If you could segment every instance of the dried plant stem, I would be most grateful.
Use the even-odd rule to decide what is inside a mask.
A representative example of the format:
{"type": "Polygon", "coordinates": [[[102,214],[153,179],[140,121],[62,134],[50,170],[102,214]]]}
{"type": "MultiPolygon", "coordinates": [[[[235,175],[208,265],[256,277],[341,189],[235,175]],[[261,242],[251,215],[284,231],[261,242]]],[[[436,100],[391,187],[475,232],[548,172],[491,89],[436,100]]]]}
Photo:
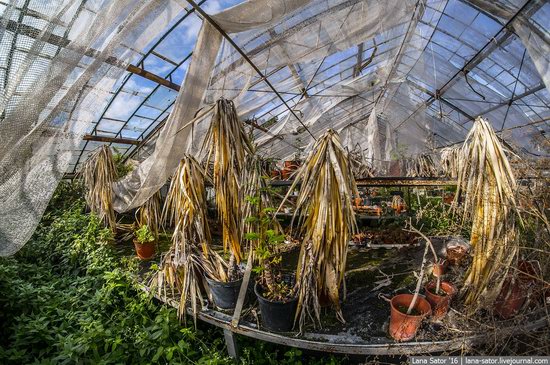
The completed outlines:
{"type": "Polygon", "coordinates": [[[117,171],[111,150],[109,146],[103,145],[90,154],[80,173],[83,177],[86,190],[85,199],[91,211],[98,215],[101,220],[110,228],[112,232],[116,232],[116,218],[112,202],[112,184],[117,180],[117,171]]]}
{"type": "Polygon", "coordinates": [[[312,318],[311,311],[314,315],[314,322],[320,323],[319,298],[325,299],[335,308],[337,317],[340,321],[344,321],[340,308],[340,297],[339,290],[344,279],[348,244],[356,229],[355,215],[352,207],[351,196],[359,196],[347,154],[341,145],[340,140],[336,132],[329,130],[318,139],[312,151],[298,171],[294,182],[280,206],[279,210],[300,182],[300,188],[292,224],[297,218],[297,224],[303,234],[303,242],[296,274],[298,291],[298,307],[296,316],[301,329],[307,317],[312,318]]]}

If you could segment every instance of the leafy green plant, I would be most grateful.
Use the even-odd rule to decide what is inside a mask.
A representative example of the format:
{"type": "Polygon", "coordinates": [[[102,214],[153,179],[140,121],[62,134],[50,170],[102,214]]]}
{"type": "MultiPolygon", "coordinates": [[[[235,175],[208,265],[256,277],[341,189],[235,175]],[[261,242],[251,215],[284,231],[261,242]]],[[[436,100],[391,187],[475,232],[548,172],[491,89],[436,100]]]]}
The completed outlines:
{"type": "Polygon", "coordinates": [[[277,254],[278,246],[286,239],[279,223],[274,217],[275,210],[272,205],[272,192],[268,182],[269,178],[265,174],[263,161],[256,155],[247,156],[244,178],[245,203],[243,208],[244,224],[244,237],[254,254],[254,259],[259,263],[254,268],[254,272],[259,274],[258,280],[264,290],[263,295],[267,299],[275,301],[285,301],[293,297],[293,291],[290,284],[281,280],[281,275],[274,269],[281,261],[281,256],[277,254]]]}
{"type": "Polygon", "coordinates": [[[138,243],[142,244],[151,243],[155,242],[155,237],[152,231],[150,230],[148,225],[143,225],[137,229],[134,233],[135,238],[138,243]]]}
{"type": "MultiPolygon", "coordinates": [[[[140,288],[135,280],[139,268],[137,260],[126,258],[111,244],[112,234],[95,214],[85,214],[85,202],[76,194],[67,194],[65,200],[55,198],[30,242],[13,257],[0,259],[0,364],[18,364],[236,364],[227,356],[222,331],[209,326],[196,329],[182,326],[175,309],[152,300],[151,296],[140,288]]],[[[316,364],[324,358],[301,355],[299,351],[276,345],[240,338],[243,352],[240,364],[294,364],[298,362],[316,364]]],[[[60,197],[67,191],[78,191],[79,186],[67,182],[54,194],[60,197]]],[[[331,357],[326,363],[333,363],[338,360],[331,357]]]]}

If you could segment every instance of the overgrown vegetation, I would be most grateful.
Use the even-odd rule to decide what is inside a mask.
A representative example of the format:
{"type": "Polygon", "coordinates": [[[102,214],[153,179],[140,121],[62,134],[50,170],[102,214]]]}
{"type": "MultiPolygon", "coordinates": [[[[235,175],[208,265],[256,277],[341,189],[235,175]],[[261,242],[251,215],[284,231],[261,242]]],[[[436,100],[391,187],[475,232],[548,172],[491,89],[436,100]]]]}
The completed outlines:
{"type": "MultiPolygon", "coordinates": [[[[159,363],[182,364],[229,364],[234,362],[227,357],[221,331],[210,327],[196,329],[182,327],[178,320],[176,310],[156,303],[133,283],[137,260],[120,259],[111,243],[112,235],[96,216],[84,213],[84,201],[77,198],[81,189],[76,185],[62,184],[55,195],[49,208],[32,240],[14,257],[0,259],[0,364],[28,364],[32,363],[51,364],[144,364],[159,363]]],[[[300,361],[301,352],[267,344],[251,343],[247,340],[241,363],[270,364],[293,364],[300,361]]],[[[334,363],[332,358],[325,359],[311,358],[303,362],[317,363],[321,360],[334,363]]]]}

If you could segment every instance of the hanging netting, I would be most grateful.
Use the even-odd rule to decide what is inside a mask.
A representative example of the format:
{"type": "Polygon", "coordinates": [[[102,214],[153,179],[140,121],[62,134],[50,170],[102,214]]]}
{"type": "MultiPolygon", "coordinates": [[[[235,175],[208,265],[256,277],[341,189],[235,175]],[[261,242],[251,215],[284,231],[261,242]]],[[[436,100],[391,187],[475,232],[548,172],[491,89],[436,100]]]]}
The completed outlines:
{"type": "MultiPolygon", "coordinates": [[[[476,116],[483,115],[512,150],[529,157],[548,157],[544,147],[550,112],[548,50],[550,45],[548,27],[549,5],[546,1],[430,0],[249,0],[211,16],[262,72],[261,76],[211,23],[194,18],[200,28],[190,61],[173,62],[178,66],[187,65],[181,87],[171,89],[173,101],[159,100],[158,86],[146,96],[149,108],[161,103],[154,127],[147,127],[133,145],[125,150],[125,156],[141,160],[136,170],[114,186],[114,209],[121,212],[137,207],[163,186],[185,153],[198,154],[216,100],[222,97],[233,101],[242,119],[260,128],[251,127],[260,155],[285,161],[304,154],[329,127],[340,132],[346,143],[376,170],[377,175],[403,175],[406,169],[398,167],[399,160],[428,155],[437,156],[441,148],[459,144],[466,136],[476,116]]],[[[104,131],[99,126],[111,104],[131,108],[130,98],[146,91],[129,89],[121,80],[129,63],[147,66],[136,59],[148,52],[148,43],[173,27],[174,20],[191,11],[185,1],[88,1],[32,1],[24,12],[15,5],[4,7],[1,27],[0,74],[2,89],[0,188],[0,238],[3,255],[12,253],[28,239],[55,187],[69,165],[75,173],[93,145],[81,139],[93,128],[95,134],[120,137],[131,123],[145,123],[145,116],[137,118],[135,109],[125,121],[110,117],[110,126],[122,126],[104,131]]],[[[175,83],[170,73],[159,78],[175,83]]],[[[167,57],[155,54],[158,63],[167,57]]],[[[179,45],[180,37],[171,44],[179,45]]]]}
{"type": "Polygon", "coordinates": [[[13,254],[27,241],[38,223],[54,190],[66,171],[69,163],[84,135],[108,100],[110,93],[127,67],[146,46],[182,9],[176,2],[166,1],[104,0],[104,1],[27,1],[25,7],[17,0],[4,7],[0,28],[0,85],[1,89],[0,114],[0,135],[2,142],[0,150],[0,256],[13,254]]]}

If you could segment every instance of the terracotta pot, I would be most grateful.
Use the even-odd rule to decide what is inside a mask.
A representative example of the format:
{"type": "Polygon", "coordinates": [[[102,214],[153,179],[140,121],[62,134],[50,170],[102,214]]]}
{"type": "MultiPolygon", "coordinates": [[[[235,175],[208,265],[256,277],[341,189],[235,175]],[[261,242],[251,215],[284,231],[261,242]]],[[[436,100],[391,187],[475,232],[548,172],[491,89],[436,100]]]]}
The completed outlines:
{"type": "Polygon", "coordinates": [[[442,262],[433,264],[433,268],[432,272],[433,276],[438,277],[440,277],[444,275],[447,267],[447,260],[443,260],[442,262]]]}
{"type": "Polygon", "coordinates": [[[133,241],[135,248],[136,252],[139,258],[143,260],[147,260],[153,257],[155,253],[156,249],[156,242],[151,242],[143,244],[140,243],[136,240],[133,241]]]}
{"type": "Polygon", "coordinates": [[[439,295],[435,294],[436,282],[430,282],[425,285],[425,290],[426,298],[430,304],[433,312],[433,319],[438,320],[442,319],[446,314],[450,306],[450,302],[457,291],[456,287],[452,284],[448,282],[442,281],[440,284],[440,290],[444,291],[447,295],[439,295]]]}
{"type": "Polygon", "coordinates": [[[295,170],[299,168],[300,162],[295,160],[291,160],[293,161],[284,161],[284,167],[290,170],[295,170]]]}
{"type": "Polygon", "coordinates": [[[429,316],[431,313],[430,303],[423,297],[419,296],[414,308],[418,313],[417,315],[408,315],[400,310],[406,311],[410,304],[413,298],[413,294],[400,294],[392,298],[390,302],[391,308],[389,331],[391,337],[397,341],[408,341],[414,338],[419,327],[420,327],[422,320],[429,316]]]}
{"type": "Polygon", "coordinates": [[[509,276],[504,282],[501,291],[495,300],[493,309],[496,314],[503,319],[509,319],[517,314],[524,304],[527,298],[527,288],[519,279],[509,276]]]}
{"type": "Polygon", "coordinates": [[[454,193],[449,193],[444,196],[444,203],[448,204],[452,204],[452,201],[453,203],[455,197],[454,193]]]}
{"type": "Polygon", "coordinates": [[[451,265],[456,266],[460,265],[465,256],[467,251],[465,247],[459,246],[455,246],[451,247],[446,248],[446,258],[447,262],[451,265]]]}

